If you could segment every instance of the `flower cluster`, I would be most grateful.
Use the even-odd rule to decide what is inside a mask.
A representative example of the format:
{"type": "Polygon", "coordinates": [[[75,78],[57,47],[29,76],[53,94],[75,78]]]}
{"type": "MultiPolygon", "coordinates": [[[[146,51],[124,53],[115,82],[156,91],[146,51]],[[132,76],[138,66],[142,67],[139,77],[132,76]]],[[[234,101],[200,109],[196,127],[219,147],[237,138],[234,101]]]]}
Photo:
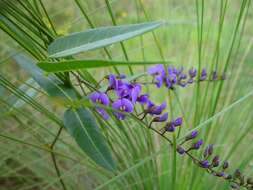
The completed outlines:
{"type": "MultiPolygon", "coordinates": [[[[149,114],[152,118],[147,126],[168,141],[172,147],[174,145],[166,133],[175,133],[177,128],[179,128],[183,123],[182,116],[168,121],[168,112],[163,112],[166,108],[166,101],[159,105],[157,105],[151,101],[149,94],[142,93],[142,87],[141,83],[127,81],[124,75],[116,76],[111,74],[103,78],[107,80],[107,87],[105,91],[101,92],[97,90],[93,92],[89,95],[89,99],[94,103],[103,105],[104,106],[109,106],[118,111],[113,113],[117,119],[122,120],[126,119],[126,113],[132,114],[141,121],[149,114]],[[164,123],[162,129],[158,130],[151,125],[157,122],[164,123]],[[136,112],[135,106],[139,104],[143,107],[143,112],[138,114],[136,112]]],[[[192,152],[200,149],[203,145],[204,141],[201,139],[196,140],[199,132],[195,130],[185,137],[185,138],[181,143],[177,145],[177,152],[181,155],[186,155],[190,157],[196,165],[204,169],[213,176],[219,177],[230,182],[231,183],[231,187],[236,189],[242,187],[253,190],[253,180],[242,175],[240,171],[236,170],[233,174],[229,174],[226,169],[230,166],[226,160],[221,164],[219,155],[213,155],[214,146],[211,144],[206,147],[203,152],[201,158],[197,158],[192,155],[192,152]]],[[[201,70],[199,78],[197,78],[197,69],[192,68],[185,74],[183,68],[177,69],[174,67],[169,67],[166,71],[163,65],[156,65],[148,69],[148,74],[153,77],[152,83],[155,83],[156,87],[160,88],[164,85],[169,89],[174,89],[175,85],[178,85],[184,87],[195,82],[199,82],[209,80],[213,81],[218,80],[224,80],[226,75],[218,76],[217,71],[214,71],[208,75],[205,68],[201,70]]],[[[96,110],[105,120],[109,119],[109,115],[106,110],[101,107],[97,107],[96,110]]]]}
{"type": "MultiPolygon", "coordinates": [[[[94,92],[89,95],[90,100],[94,103],[103,104],[101,105],[107,106],[111,105],[111,107],[120,111],[113,114],[120,120],[124,120],[127,115],[123,112],[129,113],[133,113],[134,109],[137,104],[144,106],[145,109],[143,113],[144,117],[148,114],[154,117],[153,122],[161,122],[166,121],[168,117],[168,113],[161,114],[166,107],[166,102],[164,102],[160,105],[157,105],[151,101],[148,94],[141,94],[142,86],[138,83],[131,83],[125,80],[125,76],[117,76],[110,74],[109,76],[105,77],[108,81],[108,86],[105,92],[97,92],[99,91],[94,92]],[[111,97],[117,97],[112,100],[109,97],[109,93],[111,97]]],[[[97,112],[106,120],[109,119],[109,114],[102,108],[96,108],[97,112]]]]}
{"type": "Polygon", "coordinates": [[[225,75],[223,74],[219,77],[216,70],[210,73],[209,78],[205,68],[201,70],[199,79],[197,79],[197,70],[194,68],[189,69],[188,72],[185,72],[183,67],[182,67],[178,69],[172,66],[168,67],[167,72],[165,69],[163,65],[159,64],[148,69],[148,74],[153,76],[155,84],[159,88],[164,84],[167,88],[172,89],[174,89],[175,85],[178,85],[182,87],[186,87],[186,86],[195,82],[209,80],[214,81],[219,79],[223,80],[225,79],[225,75]]]}

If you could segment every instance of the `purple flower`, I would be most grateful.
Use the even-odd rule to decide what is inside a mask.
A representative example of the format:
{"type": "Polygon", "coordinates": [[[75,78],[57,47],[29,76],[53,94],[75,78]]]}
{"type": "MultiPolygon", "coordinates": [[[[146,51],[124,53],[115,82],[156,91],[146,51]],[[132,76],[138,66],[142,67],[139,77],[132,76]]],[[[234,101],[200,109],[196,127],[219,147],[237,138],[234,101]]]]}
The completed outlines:
{"type": "Polygon", "coordinates": [[[124,84],[120,85],[116,91],[117,94],[119,98],[125,98],[130,99],[134,104],[137,100],[137,99],[141,92],[141,85],[137,84],[133,84],[123,83],[124,84]]]}
{"type": "Polygon", "coordinates": [[[148,103],[149,99],[149,95],[147,94],[142,94],[144,95],[140,95],[137,99],[137,103],[138,102],[143,105],[144,104],[148,103]]]}
{"type": "Polygon", "coordinates": [[[158,65],[151,67],[148,69],[148,74],[149,74],[155,77],[156,81],[156,85],[159,89],[161,87],[166,74],[165,71],[164,66],[162,64],[158,64],[158,65]]]}
{"type": "Polygon", "coordinates": [[[205,80],[207,77],[207,73],[205,67],[204,70],[203,68],[201,72],[200,81],[201,81],[205,80]]]}
{"type": "Polygon", "coordinates": [[[209,160],[202,160],[204,161],[200,161],[199,163],[202,168],[208,168],[210,165],[208,161],[209,160]]]}
{"type": "MultiPolygon", "coordinates": [[[[108,96],[104,93],[97,92],[93,92],[89,97],[92,102],[95,103],[102,104],[108,106],[110,102],[108,96]]],[[[107,119],[105,120],[109,119],[109,115],[108,114],[104,109],[100,108],[96,108],[96,109],[101,116],[105,119],[107,119]]]]}
{"type": "Polygon", "coordinates": [[[195,143],[193,144],[192,148],[197,150],[198,149],[200,148],[203,143],[203,142],[202,138],[201,140],[199,140],[195,143]]]}
{"type": "Polygon", "coordinates": [[[154,102],[153,104],[150,100],[148,103],[148,107],[147,112],[148,113],[152,115],[160,115],[166,107],[166,102],[164,102],[159,106],[154,105],[154,102]]]}
{"type": "Polygon", "coordinates": [[[153,121],[154,122],[163,122],[167,120],[168,118],[168,113],[167,112],[162,115],[154,118],[153,121]]]}
{"type": "MultiPolygon", "coordinates": [[[[121,111],[130,113],[133,112],[134,107],[132,103],[128,99],[124,98],[120,99],[119,99],[114,102],[113,102],[112,106],[113,108],[121,111]]],[[[113,114],[115,114],[117,118],[121,120],[125,119],[125,114],[123,113],[116,112],[113,114]]]]}
{"type": "Polygon", "coordinates": [[[177,147],[177,152],[181,155],[183,155],[185,153],[185,149],[180,146],[177,147]]]}
{"type": "Polygon", "coordinates": [[[196,138],[198,134],[198,132],[199,131],[195,130],[193,131],[188,135],[186,137],[186,141],[196,138]]]}
{"type": "Polygon", "coordinates": [[[173,121],[173,122],[175,126],[175,127],[180,126],[181,126],[183,121],[182,118],[183,117],[178,117],[178,118],[173,121]]]}

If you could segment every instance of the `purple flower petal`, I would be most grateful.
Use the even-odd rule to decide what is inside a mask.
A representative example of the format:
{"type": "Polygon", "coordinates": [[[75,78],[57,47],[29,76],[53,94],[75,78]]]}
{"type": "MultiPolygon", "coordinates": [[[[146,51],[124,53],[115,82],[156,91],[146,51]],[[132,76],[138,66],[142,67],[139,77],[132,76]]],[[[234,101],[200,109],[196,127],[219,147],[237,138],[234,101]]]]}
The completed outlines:
{"type": "Polygon", "coordinates": [[[131,91],[131,99],[134,104],[136,102],[139,95],[141,91],[141,86],[138,84],[134,86],[131,91]]]}
{"type": "Polygon", "coordinates": [[[137,100],[140,104],[144,104],[148,103],[149,97],[149,95],[148,94],[144,94],[140,96],[137,98],[137,100]]]}
{"type": "Polygon", "coordinates": [[[165,74],[165,70],[163,65],[161,64],[157,64],[159,65],[156,65],[152,67],[148,68],[148,74],[153,75],[160,75],[164,76],[165,74]]]}
{"type": "Polygon", "coordinates": [[[109,105],[110,102],[108,97],[105,93],[93,92],[89,97],[93,103],[100,103],[104,105],[109,105]]]}
{"type": "MultiPolygon", "coordinates": [[[[118,110],[123,111],[130,113],[133,112],[134,107],[132,103],[128,99],[124,98],[123,99],[119,99],[114,102],[113,102],[112,106],[113,108],[118,110]]],[[[125,114],[124,113],[120,113],[116,112],[114,113],[118,119],[123,120],[125,118],[125,114]]]]}

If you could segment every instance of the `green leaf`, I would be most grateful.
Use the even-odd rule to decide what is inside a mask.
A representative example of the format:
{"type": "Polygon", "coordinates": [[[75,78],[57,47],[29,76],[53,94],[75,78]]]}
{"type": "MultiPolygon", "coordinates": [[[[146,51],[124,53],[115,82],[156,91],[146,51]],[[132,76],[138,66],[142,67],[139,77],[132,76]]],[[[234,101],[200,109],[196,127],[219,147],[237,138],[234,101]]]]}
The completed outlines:
{"type": "Polygon", "coordinates": [[[105,140],[100,131],[98,127],[94,117],[91,113],[91,112],[84,108],[79,108],[75,110],[73,109],[69,109],[65,112],[64,117],[64,126],[65,126],[67,130],[75,140],[76,142],[85,153],[94,161],[99,165],[107,169],[112,171],[116,169],[116,166],[113,160],[109,150],[107,147],[105,140]]]}
{"type": "Polygon", "coordinates": [[[137,65],[151,65],[160,63],[163,64],[169,63],[171,61],[161,61],[143,62],[121,61],[101,60],[67,60],[69,61],[51,62],[43,61],[38,63],[37,66],[39,67],[43,70],[47,72],[51,72],[55,73],[59,72],[72,71],[82,69],[94,68],[103,67],[115,66],[122,65],[120,66],[137,65]]]}
{"type": "Polygon", "coordinates": [[[35,61],[23,55],[19,54],[13,57],[19,66],[21,67],[30,74],[33,78],[50,96],[54,96],[71,98],[75,98],[76,96],[76,94],[72,88],[67,86],[55,76],[53,75],[47,75],[49,76],[44,75],[42,70],[38,67],[36,66],[35,61]]]}
{"type": "Polygon", "coordinates": [[[127,25],[103,27],[87,30],[83,32],[74,33],[67,36],[58,38],[54,42],[49,45],[48,49],[49,57],[55,58],[60,57],[64,57],[79,53],[85,51],[91,50],[107,46],[114,43],[123,41],[134,37],[155,29],[162,25],[162,22],[147,22],[145,23],[127,25]]]}

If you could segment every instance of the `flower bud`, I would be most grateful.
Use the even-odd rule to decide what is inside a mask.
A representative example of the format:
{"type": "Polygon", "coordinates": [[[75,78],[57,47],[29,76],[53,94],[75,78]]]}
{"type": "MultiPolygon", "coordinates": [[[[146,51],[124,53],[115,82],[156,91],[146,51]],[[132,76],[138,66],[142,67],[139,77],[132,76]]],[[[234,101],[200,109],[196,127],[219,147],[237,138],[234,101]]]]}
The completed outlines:
{"type": "Polygon", "coordinates": [[[229,166],[229,164],[226,160],[223,164],[223,168],[224,170],[228,168],[229,166]]]}
{"type": "Polygon", "coordinates": [[[217,172],[216,175],[218,177],[222,177],[226,174],[223,172],[217,172]]]}
{"type": "Polygon", "coordinates": [[[199,132],[195,130],[193,131],[188,135],[187,135],[185,140],[187,141],[193,139],[197,137],[198,133],[199,132]]]}
{"type": "Polygon", "coordinates": [[[208,161],[209,160],[202,160],[204,161],[200,161],[199,163],[202,168],[208,168],[210,165],[208,161]]]}
{"type": "Polygon", "coordinates": [[[196,150],[200,148],[200,147],[203,143],[203,142],[202,138],[201,140],[199,140],[195,143],[192,145],[192,149],[196,149],[196,150]]]}
{"type": "Polygon", "coordinates": [[[174,125],[177,126],[181,126],[182,124],[182,117],[178,117],[177,119],[173,121],[174,125]]]}
{"type": "Polygon", "coordinates": [[[185,149],[180,146],[177,146],[177,152],[181,155],[183,155],[185,153],[185,149]]]}
{"type": "Polygon", "coordinates": [[[170,122],[166,124],[165,129],[166,131],[170,132],[174,132],[175,131],[175,127],[173,123],[170,122]]]}
{"type": "Polygon", "coordinates": [[[211,144],[207,146],[204,152],[204,154],[203,154],[205,158],[211,155],[212,155],[213,151],[213,145],[211,144]]]}
{"type": "Polygon", "coordinates": [[[216,155],[213,159],[212,162],[212,166],[215,167],[219,166],[219,156],[216,155]]]}

